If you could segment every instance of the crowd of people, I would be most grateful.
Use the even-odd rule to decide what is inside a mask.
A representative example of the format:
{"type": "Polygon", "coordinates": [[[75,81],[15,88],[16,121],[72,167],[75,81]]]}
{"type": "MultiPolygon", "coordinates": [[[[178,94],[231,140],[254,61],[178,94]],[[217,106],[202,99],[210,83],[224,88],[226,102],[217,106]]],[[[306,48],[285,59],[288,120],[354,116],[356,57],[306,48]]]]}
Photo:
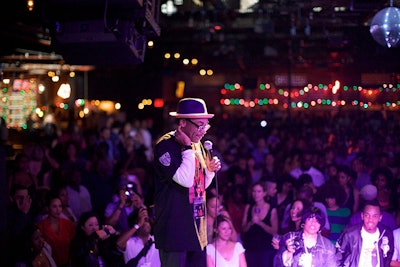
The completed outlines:
{"type": "Polygon", "coordinates": [[[155,132],[148,120],[120,121],[111,116],[95,129],[84,129],[73,123],[66,129],[55,129],[36,135],[7,162],[8,213],[7,217],[9,248],[8,266],[53,266],[64,267],[87,266],[186,266],[223,266],[400,266],[400,196],[400,120],[395,114],[382,112],[310,112],[287,114],[272,111],[261,115],[269,121],[267,127],[260,127],[260,116],[214,117],[206,111],[204,102],[199,102],[203,111],[186,113],[184,108],[193,107],[194,102],[171,114],[169,123],[163,127],[168,133],[155,132]],[[202,145],[205,139],[213,142],[212,154],[202,145]]]}

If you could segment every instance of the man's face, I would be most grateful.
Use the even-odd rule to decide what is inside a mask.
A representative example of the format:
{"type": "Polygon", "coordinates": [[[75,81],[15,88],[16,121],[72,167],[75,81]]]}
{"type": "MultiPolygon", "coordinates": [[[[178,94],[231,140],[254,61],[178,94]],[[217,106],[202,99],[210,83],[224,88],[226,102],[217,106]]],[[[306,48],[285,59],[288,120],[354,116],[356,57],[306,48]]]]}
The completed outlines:
{"type": "Polygon", "coordinates": [[[276,195],[277,191],[277,184],[273,182],[267,182],[267,195],[270,197],[274,197],[276,195]]]}
{"type": "Polygon", "coordinates": [[[381,221],[382,217],[379,207],[370,205],[366,205],[361,215],[363,222],[363,228],[369,233],[374,233],[376,232],[378,223],[381,221]]]}
{"type": "Polygon", "coordinates": [[[302,170],[309,170],[312,165],[312,155],[310,154],[307,154],[303,155],[301,163],[302,170]]]}
{"type": "Polygon", "coordinates": [[[29,197],[29,194],[27,189],[18,189],[20,190],[16,190],[14,197],[13,196],[15,202],[19,207],[23,205],[25,200],[26,201],[29,197]]]}
{"type": "Polygon", "coordinates": [[[186,124],[185,125],[183,129],[186,135],[190,138],[192,142],[196,143],[200,141],[206,133],[207,131],[208,119],[185,119],[186,124]]]}

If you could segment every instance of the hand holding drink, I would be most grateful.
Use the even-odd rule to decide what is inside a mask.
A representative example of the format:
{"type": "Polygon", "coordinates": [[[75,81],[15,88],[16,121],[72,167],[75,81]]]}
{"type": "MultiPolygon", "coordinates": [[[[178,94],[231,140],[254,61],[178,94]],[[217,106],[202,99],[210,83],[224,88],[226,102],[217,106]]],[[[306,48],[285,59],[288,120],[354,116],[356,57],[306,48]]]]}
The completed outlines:
{"type": "Polygon", "coordinates": [[[288,252],[293,253],[295,252],[295,236],[296,238],[295,232],[291,232],[289,233],[289,237],[286,241],[286,247],[288,252]]]}

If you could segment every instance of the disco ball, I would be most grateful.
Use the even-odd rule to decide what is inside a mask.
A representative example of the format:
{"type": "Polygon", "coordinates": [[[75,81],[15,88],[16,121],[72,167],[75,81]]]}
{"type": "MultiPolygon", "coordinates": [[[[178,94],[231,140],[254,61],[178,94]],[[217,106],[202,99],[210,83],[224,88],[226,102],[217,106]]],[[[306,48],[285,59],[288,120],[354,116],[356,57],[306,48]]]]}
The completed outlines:
{"type": "Polygon", "coordinates": [[[370,32],[375,41],[381,45],[389,48],[394,47],[400,45],[400,9],[395,7],[388,7],[379,11],[372,19],[370,28],[370,32]]]}

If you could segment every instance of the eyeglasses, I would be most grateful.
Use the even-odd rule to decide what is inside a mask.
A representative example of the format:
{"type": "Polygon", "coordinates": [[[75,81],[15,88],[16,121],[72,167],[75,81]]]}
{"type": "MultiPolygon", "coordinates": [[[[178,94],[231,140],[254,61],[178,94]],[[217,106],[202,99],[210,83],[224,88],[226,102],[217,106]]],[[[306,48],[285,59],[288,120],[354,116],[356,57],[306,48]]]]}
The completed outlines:
{"type": "Polygon", "coordinates": [[[198,128],[196,129],[200,132],[204,131],[208,131],[211,127],[209,124],[203,125],[199,125],[191,120],[189,119],[187,119],[185,120],[189,122],[198,128]]]}

